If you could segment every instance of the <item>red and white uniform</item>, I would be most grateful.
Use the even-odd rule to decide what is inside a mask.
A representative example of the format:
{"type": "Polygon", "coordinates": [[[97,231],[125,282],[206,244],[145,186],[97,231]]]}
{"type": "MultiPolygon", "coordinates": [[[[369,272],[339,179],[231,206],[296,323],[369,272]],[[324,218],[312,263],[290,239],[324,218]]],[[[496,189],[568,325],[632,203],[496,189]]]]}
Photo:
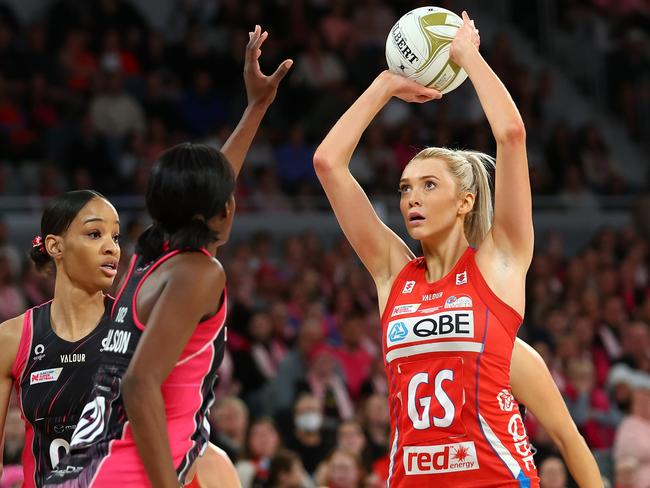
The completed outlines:
{"type": "Polygon", "coordinates": [[[527,433],[509,385],[510,362],[516,334],[522,320],[520,315],[498,298],[488,287],[475,262],[475,250],[469,247],[448,275],[433,283],[426,282],[426,264],[423,258],[416,258],[406,265],[395,280],[382,317],[383,345],[390,392],[391,442],[388,486],[403,487],[538,487],[539,482],[527,433]]]}

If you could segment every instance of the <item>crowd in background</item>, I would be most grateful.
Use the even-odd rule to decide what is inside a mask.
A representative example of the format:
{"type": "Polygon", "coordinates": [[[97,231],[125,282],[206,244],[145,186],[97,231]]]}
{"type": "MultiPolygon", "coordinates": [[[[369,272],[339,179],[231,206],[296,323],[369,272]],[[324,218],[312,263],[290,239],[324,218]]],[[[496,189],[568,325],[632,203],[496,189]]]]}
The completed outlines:
{"type": "MultiPolygon", "coordinates": [[[[345,240],[326,244],[314,234],[295,235],[281,241],[262,231],[248,240],[230,244],[220,257],[228,274],[229,307],[227,352],[220,373],[216,403],[211,414],[213,441],[224,449],[236,464],[245,486],[267,486],[273,458],[277,454],[285,467],[298,460],[320,486],[380,486],[387,474],[390,425],[385,374],[381,349],[381,331],[374,284],[345,240]]],[[[631,227],[618,231],[604,227],[580,253],[569,255],[559,234],[549,234],[536,252],[527,281],[527,309],[520,335],[538,350],[548,365],[576,423],[596,457],[603,473],[621,488],[650,487],[650,351],[650,241],[631,227]]],[[[0,319],[4,320],[52,296],[52,280],[13,260],[23,254],[6,243],[0,251],[0,319]]],[[[567,476],[556,447],[530,411],[525,419],[536,453],[537,465],[548,478],[545,487],[565,487],[567,476]]],[[[21,448],[22,427],[17,406],[10,417],[5,449],[5,463],[16,462],[21,448]]],[[[140,224],[131,220],[123,236],[123,271],[140,224]]]]}
{"type": "MultiPolygon", "coordinates": [[[[142,194],[149,168],[162,149],[189,138],[220,146],[237,121],[245,104],[241,71],[247,34],[258,23],[270,32],[262,58],[262,67],[268,72],[288,56],[296,62],[282,87],[251,152],[240,186],[248,210],[308,209],[319,190],[310,161],[315,146],[339,116],[385,65],[384,49],[387,32],[399,16],[422,2],[373,0],[267,0],[203,2],[179,0],[163,30],[152,28],[136,7],[124,0],[99,0],[95,2],[55,1],[26,25],[20,25],[7,5],[0,5],[0,195],[52,195],[68,189],[92,187],[107,194],[142,194]]],[[[566,206],[595,207],[594,194],[621,194],[627,187],[597,125],[572,126],[565,121],[562,105],[554,99],[554,78],[551,70],[533,70],[521,58],[516,60],[508,34],[499,34],[481,47],[486,57],[509,88],[522,113],[528,129],[533,191],[537,194],[564,194],[566,206]]],[[[352,163],[353,172],[371,194],[394,192],[398,173],[417,149],[429,145],[465,147],[494,152],[492,136],[471,88],[468,83],[441,101],[420,106],[391,102],[368,130],[352,163]]],[[[454,1],[446,0],[438,4],[457,11],[454,1]]]]}
{"type": "MultiPolygon", "coordinates": [[[[321,195],[311,164],[315,144],[383,66],[385,36],[399,15],[422,2],[373,0],[179,2],[164,30],[154,30],[136,8],[123,0],[57,1],[30,24],[21,26],[6,5],[0,5],[0,195],[54,195],[73,188],[94,188],[108,195],[142,195],[149,169],[162,149],[188,138],[221,146],[246,104],[241,73],[247,34],[258,23],[271,32],[260,62],[267,73],[288,56],[296,60],[251,150],[238,184],[238,212],[310,210],[321,195]]],[[[231,456],[246,487],[274,486],[279,473],[303,468],[315,484],[330,486],[380,486],[387,473],[390,424],[374,284],[344,240],[326,245],[313,233],[281,240],[260,232],[248,240],[228,245],[223,256],[229,286],[228,348],[211,417],[213,440],[231,456]]],[[[614,487],[650,487],[650,376],[650,238],[631,227],[621,231],[603,229],[584,250],[570,256],[559,234],[549,234],[538,248],[528,276],[527,309],[521,335],[544,356],[577,424],[614,487]]],[[[527,124],[533,193],[560,195],[566,208],[595,209],[598,195],[618,195],[628,190],[596,124],[570,127],[553,99],[554,79],[550,71],[535,72],[515,57],[507,35],[499,34],[481,49],[510,89],[527,124]]],[[[420,146],[439,145],[473,148],[494,154],[492,136],[469,85],[437,102],[418,106],[391,102],[368,130],[350,166],[371,196],[395,192],[401,169],[420,146]]],[[[0,321],[52,297],[53,279],[37,274],[8,238],[5,223],[0,219],[0,321]]],[[[526,419],[545,488],[572,486],[556,448],[530,412],[526,419]]],[[[23,440],[19,409],[11,408],[5,438],[4,465],[19,464],[23,440]]],[[[123,266],[143,225],[135,218],[122,228],[123,266]]],[[[624,110],[627,87],[611,103],[624,110]]],[[[575,5],[607,8],[603,1],[575,5]]],[[[632,132],[635,119],[621,110],[632,132]]],[[[454,2],[435,2],[454,10],[454,2]]]]}
{"type": "Polygon", "coordinates": [[[551,57],[564,59],[563,67],[579,84],[581,89],[596,94],[599,90],[612,114],[621,116],[633,138],[647,148],[650,137],[650,37],[650,4],[643,0],[533,0],[529,9],[521,9],[516,2],[511,2],[513,18],[528,36],[534,40],[540,50],[550,52],[551,57]],[[558,32],[567,36],[567,43],[560,46],[553,46],[555,36],[558,32]],[[558,52],[564,49],[569,53],[558,52]]]}

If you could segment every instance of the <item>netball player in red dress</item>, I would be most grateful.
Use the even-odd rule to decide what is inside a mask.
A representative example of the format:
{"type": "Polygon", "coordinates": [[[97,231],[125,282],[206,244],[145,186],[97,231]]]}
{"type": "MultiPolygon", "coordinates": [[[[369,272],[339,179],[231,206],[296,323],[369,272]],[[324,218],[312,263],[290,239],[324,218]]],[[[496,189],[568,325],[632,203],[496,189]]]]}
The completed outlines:
{"type": "MultiPolygon", "coordinates": [[[[392,427],[388,486],[489,487],[539,486],[532,450],[510,386],[510,365],[516,334],[524,312],[524,281],[533,253],[532,209],[523,121],[507,90],[480,55],[478,32],[465,12],[464,21],[451,46],[451,58],[468,73],[492,129],[497,144],[494,216],[492,207],[488,171],[495,161],[482,153],[435,148],[422,150],[404,169],[400,183],[400,208],[410,236],[421,243],[424,256],[416,259],[404,242],[379,220],[365,194],[348,170],[348,163],[360,137],[375,115],[394,96],[410,102],[427,102],[441,95],[389,72],[382,73],[339,120],[317,150],[314,159],[315,168],[342,229],[376,283],[382,321],[383,349],[389,384],[392,427]]],[[[597,470],[588,464],[583,479],[597,480],[597,470]]]]}
{"type": "Polygon", "coordinates": [[[88,190],[67,192],[52,199],[43,213],[40,236],[34,240],[31,256],[39,270],[54,265],[56,275],[54,297],[52,301],[30,309],[23,314],[0,325],[0,432],[3,432],[11,389],[15,387],[26,432],[22,460],[25,487],[40,487],[52,469],[67,450],[84,403],[90,396],[93,375],[96,370],[112,299],[101,292],[112,287],[120,255],[118,242],[119,222],[115,209],[101,194],[88,190]]]}

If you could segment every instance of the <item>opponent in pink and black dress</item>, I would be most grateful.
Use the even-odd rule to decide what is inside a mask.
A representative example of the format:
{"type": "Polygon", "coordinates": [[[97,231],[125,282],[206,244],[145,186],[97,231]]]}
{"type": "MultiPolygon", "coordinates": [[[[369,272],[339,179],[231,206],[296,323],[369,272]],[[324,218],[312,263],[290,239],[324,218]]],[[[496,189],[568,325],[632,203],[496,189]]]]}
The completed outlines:
{"type": "Polygon", "coordinates": [[[107,329],[106,322],[114,299],[107,296],[105,300],[105,314],[92,332],[76,342],[70,342],[58,337],[52,328],[50,315],[52,301],[30,309],[24,314],[23,327],[19,348],[12,372],[26,431],[22,461],[25,478],[23,488],[41,487],[52,469],[69,450],[72,434],[77,425],[82,409],[90,397],[93,385],[93,377],[99,365],[101,343],[107,329]]]}
{"type": "MultiPolygon", "coordinates": [[[[146,263],[138,254],[133,257],[126,278],[113,306],[110,320],[102,341],[102,362],[99,367],[92,396],[85,408],[73,436],[70,452],[47,480],[47,485],[74,487],[146,487],[150,485],[144,466],[139,457],[120,394],[120,382],[126,371],[145,326],[138,320],[136,312],[136,299],[142,284],[157,267],[182,251],[174,250],[163,255],[153,262],[146,263]]],[[[226,312],[225,290],[218,313],[198,324],[174,368],[162,386],[171,451],[180,483],[184,482],[188,470],[206,446],[209,439],[208,411],[214,400],[214,385],[217,378],[216,371],[223,358],[226,339],[224,323],[226,312]]]]}

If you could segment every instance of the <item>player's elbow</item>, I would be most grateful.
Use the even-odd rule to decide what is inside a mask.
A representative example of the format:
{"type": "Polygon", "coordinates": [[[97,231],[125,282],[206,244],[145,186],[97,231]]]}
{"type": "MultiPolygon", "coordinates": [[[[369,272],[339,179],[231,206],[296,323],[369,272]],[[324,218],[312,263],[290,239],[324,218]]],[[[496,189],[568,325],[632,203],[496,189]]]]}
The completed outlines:
{"type": "Polygon", "coordinates": [[[314,154],[313,158],[313,162],[314,168],[317,174],[321,174],[330,171],[333,167],[333,158],[329,155],[323,150],[319,147],[314,154]]]}
{"type": "Polygon", "coordinates": [[[508,144],[525,143],[526,137],[526,132],[524,124],[522,120],[517,120],[509,123],[499,131],[495,132],[495,139],[498,144],[508,144]]]}
{"type": "Polygon", "coordinates": [[[146,395],[147,388],[149,387],[150,380],[139,374],[130,372],[127,372],[123,378],[120,387],[122,396],[125,406],[128,410],[138,405],[138,403],[142,401],[142,397],[146,395]]]}

